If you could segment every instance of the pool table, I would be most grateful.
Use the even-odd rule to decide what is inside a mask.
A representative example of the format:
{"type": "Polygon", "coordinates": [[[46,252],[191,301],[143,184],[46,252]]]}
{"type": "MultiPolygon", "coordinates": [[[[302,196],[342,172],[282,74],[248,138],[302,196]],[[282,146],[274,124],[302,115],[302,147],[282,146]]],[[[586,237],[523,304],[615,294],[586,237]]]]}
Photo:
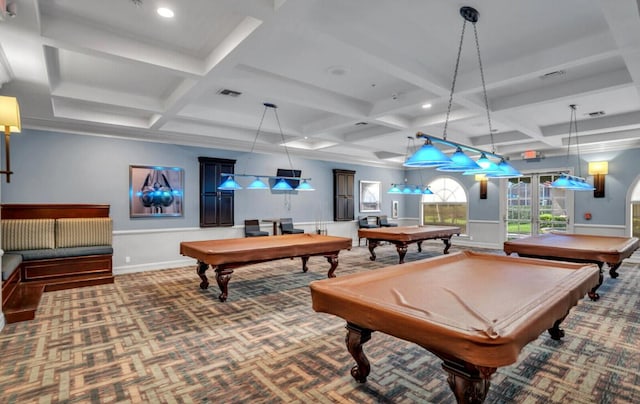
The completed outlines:
{"type": "Polygon", "coordinates": [[[443,368],[448,374],[448,382],[458,402],[483,402],[489,388],[491,375],[500,367],[516,363],[521,349],[547,329],[553,339],[560,339],[565,335],[559,325],[572,308],[598,281],[598,267],[593,264],[584,264],[476,253],[466,251],[393,266],[373,271],[346,275],[338,278],[315,281],[310,284],[313,309],[317,312],[330,313],[347,321],[346,345],[356,364],[351,370],[351,374],[357,382],[365,382],[370,372],[370,364],[363,351],[363,344],[369,340],[373,331],[379,331],[416,344],[433,353],[443,361],[443,368]]]}
{"type": "Polygon", "coordinates": [[[422,241],[430,239],[442,239],[445,246],[443,254],[447,254],[451,245],[450,240],[453,235],[459,235],[461,231],[459,227],[449,226],[433,226],[429,225],[419,226],[412,226],[387,227],[379,228],[363,228],[358,230],[358,234],[359,238],[367,238],[370,254],[370,260],[375,261],[376,257],[374,250],[381,242],[389,242],[395,244],[399,257],[399,263],[402,264],[407,251],[407,246],[412,243],[417,243],[418,248],[418,252],[422,252],[422,241]]]}
{"type": "Polygon", "coordinates": [[[211,264],[216,274],[216,280],[221,291],[218,299],[223,302],[227,300],[228,294],[228,283],[235,268],[258,263],[286,258],[300,257],[302,261],[302,272],[308,272],[307,262],[310,256],[324,256],[331,265],[327,274],[328,278],[335,277],[334,272],[338,265],[338,253],[344,249],[350,250],[352,245],[352,239],[341,237],[311,234],[301,234],[212,240],[180,242],[180,254],[194,258],[198,261],[197,273],[201,279],[200,288],[207,290],[209,283],[205,273],[211,264]]]}
{"type": "Polygon", "coordinates": [[[592,300],[599,300],[599,295],[596,291],[603,281],[602,270],[604,263],[608,263],[610,277],[618,278],[617,270],[624,259],[632,255],[639,245],[639,238],[575,234],[559,232],[550,232],[543,234],[504,242],[503,249],[508,256],[515,252],[522,257],[529,257],[585,263],[596,263],[600,269],[600,283],[588,294],[592,300]]]}

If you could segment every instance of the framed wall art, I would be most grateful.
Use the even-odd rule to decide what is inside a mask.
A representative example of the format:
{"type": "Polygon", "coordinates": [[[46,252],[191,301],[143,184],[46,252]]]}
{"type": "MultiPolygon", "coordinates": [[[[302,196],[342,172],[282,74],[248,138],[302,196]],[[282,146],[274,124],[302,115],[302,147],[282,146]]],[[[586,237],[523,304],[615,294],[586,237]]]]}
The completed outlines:
{"type": "Polygon", "coordinates": [[[130,218],[146,218],[183,216],[184,178],[184,169],[176,167],[144,166],[130,165],[130,218]]]}
{"type": "Polygon", "coordinates": [[[392,203],[391,212],[391,216],[393,219],[397,219],[398,217],[398,207],[399,203],[397,200],[393,200],[392,203]]]}
{"type": "Polygon", "coordinates": [[[360,212],[380,212],[380,181],[370,181],[360,180],[360,212]]]}

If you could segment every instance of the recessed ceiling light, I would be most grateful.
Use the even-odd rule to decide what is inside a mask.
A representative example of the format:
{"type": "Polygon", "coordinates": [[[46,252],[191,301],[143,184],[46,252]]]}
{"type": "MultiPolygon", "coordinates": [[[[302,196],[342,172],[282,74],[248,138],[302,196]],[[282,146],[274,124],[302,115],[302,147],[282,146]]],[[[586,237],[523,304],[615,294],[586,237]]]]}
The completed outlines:
{"type": "Polygon", "coordinates": [[[546,73],[539,77],[541,79],[546,79],[561,76],[565,74],[565,71],[561,70],[556,70],[558,71],[554,71],[546,73]]]}
{"type": "Polygon", "coordinates": [[[421,106],[424,109],[428,109],[432,107],[432,104],[428,103],[426,103],[421,106]]]}
{"type": "Polygon", "coordinates": [[[349,73],[349,68],[348,68],[344,66],[330,66],[327,70],[328,73],[335,76],[341,76],[345,75],[349,73]]]}
{"type": "Polygon", "coordinates": [[[596,112],[592,112],[585,114],[591,117],[595,117],[604,116],[606,114],[605,111],[594,111],[596,112]]]}
{"type": "Polygon", "coordinates": [[[174,13],[171,9],[163,7],[161,7],[157,9],[157,13],[161,16],[165,18],[172,18],[174,17],[174,13]]]}

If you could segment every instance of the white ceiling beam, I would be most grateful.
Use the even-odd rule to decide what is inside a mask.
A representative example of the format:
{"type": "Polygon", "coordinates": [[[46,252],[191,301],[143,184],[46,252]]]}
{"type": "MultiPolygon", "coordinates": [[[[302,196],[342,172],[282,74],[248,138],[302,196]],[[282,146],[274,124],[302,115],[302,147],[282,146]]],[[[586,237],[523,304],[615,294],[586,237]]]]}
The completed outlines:
{"type": "Polygon", "coordinates": [[[108,31],[101,31],[92,26],[69,19],[53,18],[43,18],[42,43],[49,46],[65,49],[79,53],[96,56],[117,61],[121,59],[131,60],[150,65],[187,77],[201,77],[205,71],[205,62],[199,59],[133,40],[129,37],[124,37],[108,31]]]}

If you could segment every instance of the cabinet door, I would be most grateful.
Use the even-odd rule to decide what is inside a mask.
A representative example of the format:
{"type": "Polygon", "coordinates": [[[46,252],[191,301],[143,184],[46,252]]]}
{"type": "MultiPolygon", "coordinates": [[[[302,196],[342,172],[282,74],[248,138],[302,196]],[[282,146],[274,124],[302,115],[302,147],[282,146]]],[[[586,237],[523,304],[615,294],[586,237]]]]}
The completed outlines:
{"type": "Polygon", "coordinates": [[[234,191],[222,190],[218,190],[218,186],[223,180],[221,173],[234,173],[235,160],[200,157],[200,227],[234,226],[234,191]]]}
{"type": "Polygon", "coordinates": [[[334,169],[334,221],[349,221],[354,219],[354,181],[355,171],[334,169]]]}

